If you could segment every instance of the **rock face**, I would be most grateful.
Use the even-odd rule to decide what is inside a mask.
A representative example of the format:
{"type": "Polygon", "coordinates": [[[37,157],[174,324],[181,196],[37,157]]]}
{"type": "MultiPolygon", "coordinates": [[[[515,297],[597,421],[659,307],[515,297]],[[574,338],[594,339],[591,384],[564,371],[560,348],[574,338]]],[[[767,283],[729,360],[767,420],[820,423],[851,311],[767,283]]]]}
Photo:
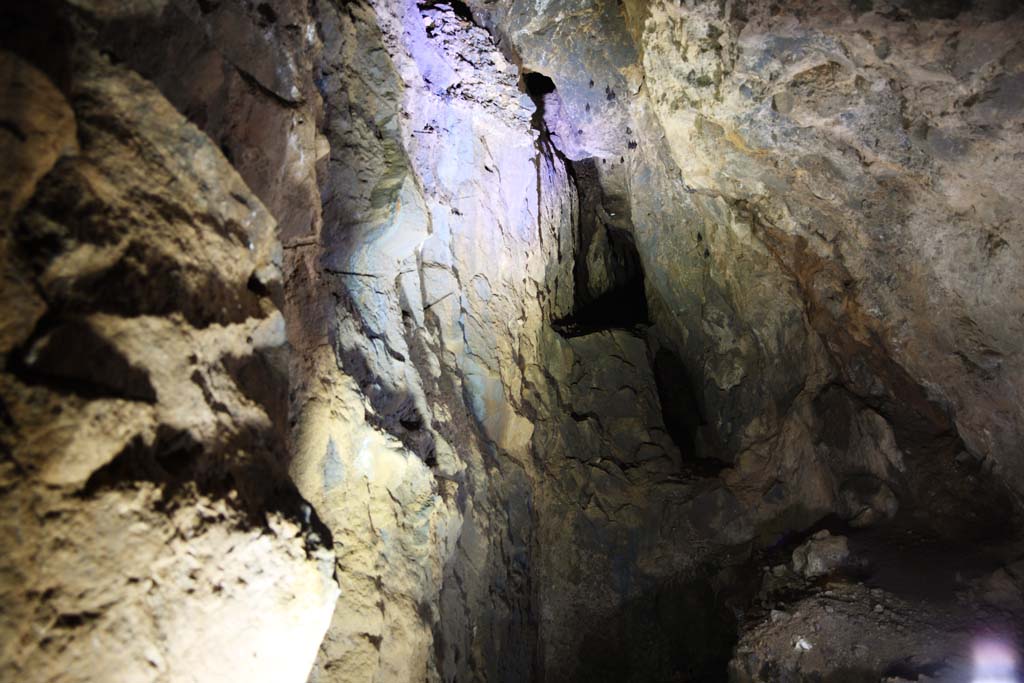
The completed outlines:
{"type": "Polygon", "coordinates": [[[1012,3],[578,1],[512,2],[51,0],[33,9],[6,9],[0,84],[2,298],[0,392],[3,675],[24,681],[630,681],[965,680],[972,635],[1018,639],[1023,606],[1017,518],[1024,485],[1024,395],[1021,188],[1024,13],[1012,3]]]}
{"type": "Polygon", "coordinates": [[[152,85],[83,44],[67,54],[67,90],[60,91],[51,77],[12,52],[3,52],[4,158],[12,168],[2,200],[5,297],[4,319],[2,536],[3,678],[31,681],[88,681],[300,680],[308,670],[338,594],[325,535],[282,468],[284,436],[273,421],[274,404],[262,401],[284,338],[284,321],[268,292],[280,288],[280,253],[273,219],[209,139],[177,113],[152,85]]]}
{"type": "Polygon", "coordinates": [[[811,3],[781,8],[764,3],[553,3],[471,4],[526,69],[548,76],[556,105],[545,118],[563,153],[574,160],[593,155],[600,196],[614,198],[618,222],[630,233],[644,271],[654,346],[675,362],[676,402],[698,415],[679,442],[691,446],[686,456],[726,462],[720,478],[762,540],[833,514],[859,528],[893,520],[949,537],[1002,533],[1019,500],[1020,360],[1019,258],[1009,245],[1023,228],[1015,218],[1018,176],[1009,170],[1020,154],[1020,120],[993,112],[1015,96],[1022,20],[1016,7],[994,4],[936,9],[912,3],[811,3]],[[576,35],[601,36],[599,41],[574,41],[576,35]]]}
{"type": "MultiPolygon", "coordinates": [[[[668,146],[687,186],[720,205],[720,220],[705,221],[711,260],[735,261],[718,226],[737,236],[747,234],[767,269],[785,278],[796,307],[767,325],[756,325],[828,359],[828,379],[892,423],[897,443],[906,454],[905,496],[939,516],[952,497],[974,498],[966,473],[951,460],[962,447],[998,467],[1019,492],[1015,447],[1022,424],[1020,412],[1000,405],[1020,387],[1019,353],[1007,336],[1020,317],[1017,300],[998,293],[1012,291],[1019,270],[982,244],[991,231],[1018,230],[995,216],[1006,209],[998,196],[1015,196],[1019,191],[1006,185],[985,202],[986,190],[965,190],[971,182],[998,188],[999,164],[1013,162],[987,145],[1014,147],[1011,118],[1005,133],[981,130],[971,96],[996,89],[1008,53],[1016,19],[994,9],[965,13],[954,20],[915,15],[913,7],[869,11],[825,6],[786,22],[753,5],[745,17],[715,16],[706,5],[690,15],[673,10],[654,11],[644,27],[650,110],[662,124],[668,146]],[[669,71],[670,60],[658,57],[669,36],[682,41],[694,73],[693,86],[669,71]],[[943,153],[933,143],[944,135],[972,141],[960,156],[943,153]],[[993,361],[984,380],[971,367],[980,354],[993,361]],[[988,55],[977,50],[978,41],[1000,46],[988,55]],[[980,202],[986,217],[964,217],[980,202]],[[972,416],[983,404],[986,417],[976,422],[972,416]],[[961,49],[944,54],[954,37],[961,49]],[[940,88],[940,82],[963,84],[940,88]]],[[[786,372],[784,381],[805,380],[793,407],[817,389],[799,372],[786,372]]],[[[755,354],[769,359],[783,354],[763,344],[755,354]]],[[[733,305],[760,307],[757,296],[733,305]]],[[[739,423],[727,436],[744,434],[739,423]]],[[[745,392],[742,382],[731,391],[745,392]]]]}
{"type": "MultiPolygon", "coordinates": [[[[769,518],[798,507],[803,518],[845,505],[844,517],[875,505],[872,516],[892,514],[893,502],[841,501],[865,474],[912,500],[921,515],[940,515],[953,524],[960,504],[982,496],[953,457],[963,450],[1021,491],[1016,454],[1021,432],[1019,343],[1019,258],[1004,233],[1019,233],[1010,198],[1021,194],[1012,167],[1019,147],[1019,119],[995,111],[1017,95],[1019,13],[998,3],[937,11],[911,3],[813,3],[779,10],[764,3],[685,3],[584,3],[571,11],[556,1],[539,11],[529,2],[495,8],[481,2],[478,9],[508,38],[526,66],[550,76],[560,98],[560,116],[571,118],[585,150],[566,153],[596,155],[606,190],[626,197],[657,320],[690,376],[708,434],[697,450],[734,461],[733,486],[760,489],[767,499],[747,501],[769,518]],[[859,456],[838,467],[823,467],[827,451],[872,451],[889,440],[906,456],[867,466],[859,456]],[[805,473],[795,478],[779,476],[778,452],[805,473]],[[603,38],[583,45],[548,37],[586,33],[603,38]],[[642,85],[628,86],[635,73],[643,74],[642,85]]],[[[1001,503],[969,520],[976,525],[1008,503],[1001,503]]]]}

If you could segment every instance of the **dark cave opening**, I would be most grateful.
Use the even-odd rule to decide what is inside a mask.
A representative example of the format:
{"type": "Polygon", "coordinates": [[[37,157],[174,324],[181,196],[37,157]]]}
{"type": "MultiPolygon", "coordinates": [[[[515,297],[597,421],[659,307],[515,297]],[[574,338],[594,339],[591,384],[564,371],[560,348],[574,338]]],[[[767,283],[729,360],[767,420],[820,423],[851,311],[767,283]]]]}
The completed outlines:
{"type": "Polygon", "coordinates": [[[476,23],[473,16],[472,11],[468,5],[460,0],[445,0],[441,2],[432,1],[417,3],[417,7],[421,10],[435,9],[442,10],[446,10],[450,9],[457,17],[472,24],[476,23]]]}
{"type": "Polygon", "coordinates": [[[526,71],[522,74],[520,87],[532,100],[536,108],[532,118],[532,125],[541,135],[544,139],[548,140],[548,133],[544,119],[545,111],[545,98],[556,91],[556,86],[551,78],[539,72],[526,71]]]}
{"type": "Polygon", "coordinates": [[[523,74],[524,87],[527,93],[536,102],[545,95],[555,92],[556,86],[551,78],[539,72],[528,71],[523,74]]]}
{"type": "Polygon", "coordinates": [[[447,0],[442,4],[449,6],[457,17],[474,24],[476,23],[473,16],[472,11],[468,5],[460,0],[447,0]]]}
{"type": "Polygon", "coordinates": [[[555,321],[551,324],[564,336],[569,337],[582,335],[608,329],[633,329],[649,323],[642,275],[631,279],[623,286],[610,291],[579,306],[570,316],[555,321]]]}
{"type": "Polygon", "coordinates": [[[663,347],[655,350],[652,359],[652,367],[662,411],[663,420],[669,435],[680,451],[686,471],[699,476],[714,477],[729,465],[721,456],[721,447],[715,434],[705,417],[700,403],[699,388],[686,365],[679,356],[668,348],[663,347]]]}

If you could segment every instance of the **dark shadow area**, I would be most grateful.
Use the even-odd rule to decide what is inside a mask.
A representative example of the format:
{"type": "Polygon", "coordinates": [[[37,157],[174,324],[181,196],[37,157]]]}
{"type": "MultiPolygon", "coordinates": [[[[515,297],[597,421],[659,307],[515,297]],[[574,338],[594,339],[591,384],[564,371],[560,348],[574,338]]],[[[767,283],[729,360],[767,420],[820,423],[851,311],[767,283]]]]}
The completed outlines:
{"type": "Polygon", "coordinates": [[[608,329],[632,329],[649,323],[648,318],[642,276],[631,281],[625,286],[613,290],[585,304],[573,312],[570,316],[554,321],[551,325],[564,337],[580,336],[608,329]]]}
{"type": "Polygon", "coordinates": [[[555,92],[556,88],[553,80],[549,77],[539,72],[530,72],[528,71],[523,73],[522,77],[523,81],[523,87],[525,91],[539,108],[543,109],[543,100],[544,96],[555,92]]]}
{"type": "Polygon", "coordinates": [[[157,397],[147,371],[132,364],[128,358],[108,340],[99,334],[83,319],[59,320],[48,314],[40,320],[33,334],[23,347],[9,357],[6,369],[27,384],[46,386],[52,390],[74,394],[87,399],[118,398],[155,404],[157,397]]]}
{"type": "Polygon", "coordinates": [[[191,504],[196,493],[227,501],[230,506],[245,514],[249,525],[256,529],[265,525],[267,512],[276,510],[303,528],[307,552],[319,546],[332,547],[332,534],[304,499],[270,452],[260,452],[257,434],[241,434],[234,443],[220,444],[212,449],[196,440],[190,432],[161,425],[151,443],[141,436],[135,437],[108,463],[94,472],[76,495],[83,498],[93,498],[110,489],[136,488],[139,482],[149,482],[162,487],[158,509],[169,510],[191,504]],[[246,449],[251,457],[235,457],[246,449]]]}
{"type": "Polygon", "coordinates": [[[606,329],[630,329],[649,324],[649,314],[642,264],[631,231],[628,206],[621,199],[605,196],[594,158],[577,162],[567,162],[579,195],[578,244],[574,267],[575,302],[572,314],[551,323],[560,334],[567,337],[583,335],[606,329]]]}
{"type": "MultiPolygon", "coordinates": [[[[886,363],[895,367],[890,373],[892,395],[864,396],[848,385],[838,383],[824,388],[814,401],[815,411],[829,428],[822,431],[822,443],[837,452],[844,452],[852,446],[851,426],[854,414],[868,408],[887,420],[912,476],[896,478],[892,483],[901,506],[891,524],[925,537],[942,538],[947,545],[963,542],[995,541],[1018,536],[1022,522],[1005,483],[987,469],[984,461],[970,455],[951,418],[941,407],[922,398],[923,388],[909,380],[904,370],[887,359],[886,363]]],[[[849,477],[844,486],[871,486],[876,483],[865,477],[860,483],[849,477]]]]}
{"type": "Polygon", "coordinates": [[[727,666],[737,639],[737,624],[724,599],[717,593],[709,580],[700,578],[693,580],[667,581],[623,605],[620,610],[583,626],[588,629],[583,638],[573,681],[592,683],[673,683],[678,682],[711,683],[728,681],[727,666]]]}
{"type": "Polygon", "coordinates": [[[472,12],[467,4],[458,0],[445,0],[442,2],[422,2],[417,5],[419,9],[438,9],[440,10],[449,9],[458,17],[475,25],[476,23],[473,17],[472,12]]]}
{"type": "Polygon", "coordinates": [[[547,76],[538,72],[526,72],[523,74],[524,86],[528,95],[536,101],[540,98],[555,91],[555,83],[547,76]]]}
{"type": "MultiPolygon", "coordinates": [[[[890,17],[899,20],[911,17],[917,19],[954,19],[960,14],[971,9],[976,3],[971,0],[898,0],[892,4],[897,8],[890,17]]],[[[991,3],[997,6],[1001,3],[991,3]]]]}
{"type": "Polygon", "coordinates": [[[823,683],[875,683],[878,679],[878,673],[865,668],[845,667],[835,670],[820,680],[823,683]]]}
{"type": "Polygon", "coordinates": [[[684,364],[674,353],[665,348],[660,348],[654,354],[652,365],[662,411],[663,420],[670,437],[679,449],[688,467],[696,469],[698,474],[715,477],[728,464],[700,452],[714,446],[715,442],[710,427],[702,413],[695,385],[684,364]]]}
{"type": "Polygon", "coordinates": [[[921,664],[915,663],[909,656],[906,660],[892,664],[883,672],[884,677],[889,677],[902,679],[910,681],[917,680],[927,680],[936,676],[946,667],[942,662],[928,662],[921,664]]]}
{"type": "Polygon", "coordinates": [[[781,533],[754,554],[752,566],[789,565],[795,549],[821,530],[827,530],[833,535],[846,537],[850,553],[848,561],[828,576],[810,581],[795,592],[775,591],[772,597],[775,602],[795,602],[816,589],[824,589],[830,581],[846,581],[880,589],[909,601],[924,604],[955,604],[958,595],[969,582],[982,580],[1018,557],[1019,549],[1014,541],[985,543],[974,539],[951,540],[937,535],[922,526],[908,526],[903,520],[865,528],[856,528],[833,513],[805,528],[781,533]]]}
{"type": "Polygon", "coordinates": [[[58,0],[40,0],[30,3],[12,2],[0,3],[0,37],[5,49],[18,55],[43,71],[64,94],[70,93],[72,49],[74,43],[71,12],[65,3],[58,0]]]}
{"type": "Polygon", "coordinates": [[[957,594],[968,582],[983,580],[1004,564],[1013,560],[1018,552],[1014,543],[997,541],[985,543],[974,539],[953,540],[938,537],[921,529],[909,528],[901,523],[865,529],[851,529],[846,532],[852,553],[864,561],[863,583],[912,600],[936,604],[953,603],[957,594]]]}
{"type": "Polygon", "coordinates": [[[545,97],[555,92],[556,88],[554,82],[547,76],[538,72],[524,72],[522,76],[521,88],[534,102],[536,109],[532,117],[532,126],[543,136],[547,137],[547,130],[544,122],[545,106],[545,97]]]}
{"type": "MultiPolygon", "coordinates": [[[[238,357],[229,355],[223,358],[222,363],[244,395],[255,403],[263,407],[275,425],[275,435],[287,435],[288,427],[288,349],[283,346],[256,350],[252,355],[238,357]]],[[[282,443],[282,453],[285,450],[282,443]]]]}

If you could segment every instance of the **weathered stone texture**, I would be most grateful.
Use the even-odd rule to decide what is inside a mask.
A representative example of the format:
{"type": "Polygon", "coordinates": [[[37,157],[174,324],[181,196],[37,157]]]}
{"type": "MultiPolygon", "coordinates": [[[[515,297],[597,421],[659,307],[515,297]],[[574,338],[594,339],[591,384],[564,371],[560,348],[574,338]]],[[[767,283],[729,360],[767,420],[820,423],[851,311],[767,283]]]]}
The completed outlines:
{"type": "Polygon", "coordinates": [[[947,561],[978,535],[1008,533],[1024,487],[1024,400],[1021,187],[1024,14],[1011,3],[574,1],[502,2],[140,0],[114,3],[52,0],[37,14],[5,9],[20,31],[0,60],[0,272],[4,306],[0,321],[0,498],[2,675],[28,680],[508,681],[693,680],[782,681],[814,676],[961,676],[965,633],[998,612],[1020,614],[1022,576],[1012,547],[955,567],[947,561]],[[904,546],[920,535],[939,545],[921,551],[943,570],[927,574],[958,597],[948,613],[906,587],[904,546]]]}
{"type": "Polygon", "coordinates": [[[32,681],[300,680],[308,670],[337,595],[330,550],[283,469],[284,441],[269,412],[248,390],[268,378],[250,371],[284,343],[284,319],[266,292],[280,286],[280,253],[271,216],[209,139],[183,118],[148,82],[83,44],[70,52],[69,91],[61,93],[47,76],[12,53],[3,54],[6,102],[15,102],[2,157],[24,169],[20,184],[4,195],[2,211],[6,277],[17,285],[4,290],[3,434],[3,655],[0,667],[5,678],[32,681]]]}

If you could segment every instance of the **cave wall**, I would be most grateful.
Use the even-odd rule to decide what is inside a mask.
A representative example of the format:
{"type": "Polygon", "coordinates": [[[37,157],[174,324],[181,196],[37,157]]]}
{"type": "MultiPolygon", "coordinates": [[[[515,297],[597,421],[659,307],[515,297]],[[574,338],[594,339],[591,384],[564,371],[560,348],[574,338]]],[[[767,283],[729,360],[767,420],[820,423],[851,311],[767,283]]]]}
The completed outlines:
{"type": "Polygon", "coordinates": [[[53,32],[67,39],[79,17],[43,6],[14,19],[21,33],[2,56],[4,129],[3,250],[4,312],[2,544],[3,656],[0,665],[4,679],[33,681],[156,680],[301,680],[310,666],[338,595],[328,534],[286,475],[281,406],[267,387],[287,376],[280,366],[286,328],[280,311],[281,255],[274,219],[212,141],[184,118],[153,85],[83,40],[49,45],[35,42],[53,32]]]}
{"type": "MultiPolygon", "coordinates": [[[[1020,490],[1018,448],[1022,421],[1016,394],[1022,377],[1014,328],[1020,321],[1019,300],[1010,295],[1019,274],[1011,254],[986,247],[993,233],[1020,233],[1004,197],[1018,197],[1017,181],[1000,169],[1018,145],[1020,123],[1013,115],[984,123],[985,100],[1012,97],[1019,43],[1012,37],[1021,19],[1008,7],[985,6],[935,17],[925,6],[850,7],[838,4],[801,12],[797,6],[788,20],[756,4],[717,16],[706,5],[691,13],[653,10],[642,36],[650,107],[662,124],[668,145],[688,187],[722,199],[728,233],[710,232],[711,252],[730,251],[728,240],[716,248],[718,235],[751,233],[754,248],[786,281],[806,319],[802,336],[819,338],[833,377],[865,409],[887,418],[905,458],[895,486],[910,505],[951,525],[972,500],[993,495],[994,482],[972,487],[972,467],[959,467],[953,459],[963,450],[1020,490]],[[666,45],[676,40],[688,56],[682,67],[666,45]],[[939,140],[955,139],[960,153],[952,153],[939,140]],[[979,372],[982,354],[990,369],[979,372]]],[[[798,316],[786,316],[779,324],[755,326],[774,330],[785,341],[774,349],[764,343],[762,356],[773,359],[795,350],[789,339],[800,331],[798,316]]],[[[759,309],[770,294],[737,303],[759,309]]],[[[818,432],[831,428],[817,405],[818,432]]],[[[821,394],[805,381],[803,395],[821,394]]]]}
{"type": "MultiPolygon", "coordinates": [[[[46,2],[38,14],[5,9],[17,31],[4,58],[4,232],[3,409],[5,548],[4,671],[32,680],[250,680],[340,681],[709,680],[726,670],[743,610],[725,605],[748,581],[752,553],[831,514],[858,529],[893,520],[957,539],[1005,529],[1021,490],[1020,221],[1020,10],[994,3],[936,9],[913,3],[489,2],[452,3],[162,0],[110,3],[46,2]]],[[[766,656],[756,643],[790,638],[769,620],[742,637],[732,675],[752,681],[813,665],[786,641],[766,656]]],[[[875,614],[867,590],[851,598],[850,619],[875,614]]],[[[916,647],[890,633],[893,653],[916,647]]]]}
{"type": "MultiPolygon", "coordinates": [[[[612,200],[602,220],[631,233],[644,273],[651,326],[644,332],[653,351],[675,364],[673,394],[691,394],[692,437],[683,439],[683,465],[723,463],[724,498],[735,511],[737,548],[750,539],[756,548],[828,517],[861,529],[888,522],[951,539],[985,539],[1011,533],[1019,507],[1021,404],[1019,261],[1018,176],[1011,170],[1020,157],[1019,70],[1021,12],[1013,3],[895,3],[554,3],[470,3],[476,15],[528,71],[545,74],[554,84],[544,122],[562,153],[597,170],[601,195],[612,200]]],[[[774,680],[785,672],[835,672],[847,658],[841,646],[856,635],[830,629],[836,643],[812,659],[780,642],[815,624],[822,606],[807,600],[808,620],[758,626],[740,645],[758,664],[732,670],[742,680],[774,680]]],[[[870,677],[886,670],[883,652],[920,650],[921,659],[942,659],[902,635],[870,661],[850,662],[850,673],[870,677]]],[[[964,646],[947,632],[931,641],[948,654],[964,646]]],[[[581,650],[577,643],[554,658],[562,666],[581,650]]],[[[603,649],[622,653],[624,639],[609,638],[603,649]]],[[[630,602],[622,600],[615,614],[628,614],[630,602]]]]}
{"type": "Polygon", "coordinates": [[[321,372],[339,386],[299,407],[296,472],[302,488],[323,499],[327,518],[339,528],[340,574],[353,585],[341,602],[313,677],[317,680],[412,680],[439,676],[518,680],[529,677],[535,638],[531,622],[529,569],[533,522],[526,447],[533,427],[522,414],[522,366],[548,308],[564,307],[572,283],[560,277],[559,259],[571,264],[573,197],[563,169],[540,144],[530,126],[532,104],[516,87],[517,73],[494,48],[488,35],[449,9],[385,3],[376,6],[320,7],[325,40],[321,80],[332,153],[323,179],[324,229],[318,246],[327,344],[321,372]],[[350,415],[336,415],[340,387],[350,415]]]}
{"type": "MultiPolygon", "coordinates": [[[[575,199],[564,169],[530,126],[533,104],[517,87],[518,71],[497,53],[488,35],[451,11],[406,5],[358,6],[168,2],[55,5],[51,15],[69,23],[63,39],[135,79],[165,105],[149,115],[156,122],[173,115],[220,164],[201,180],[180,189],[182,198],[206,193],[212,207],[231,200],[251,208],[261,241],[242,242],[264,260],[251,265],[242,252],[219,255],[208,247],[182,243],[154,266],[141,254],[141,276],[115,270],[95,297],[103,306],[115,287],[129,298],[154,267],[170,272],[154,315],[171,315],[183,285],[173,274],[192,268],[207,268],[195,285],[196,307],[218,311],[221,281],[236,318],[266,313],[269,331],[223,333],[223,344],[262,345],[251,363],[242,350],[232,350],[228,366],[263,409],[267,424],[256,440],[274,476],[285,484],[284,467],[308,503],[294,502],[303,523],[326,524],[311,538],[332,541],[341,593],[312,680],[415,680],[447,673],[522,680],[533,668],[535,637],[530,605],[533,513],[528,443],[533,427],[521,409],[522,375],[544,321],[571,307],[572,228],[575,199]],[[231,164],[247,183],[214,195],[215,177],[231,164]],[[206,134],[190,127],[156,94],[156,88],[206,134]],[[467,66],[462,57],[471,50],[477,63],[467,66]]],[[[205,425],[204,412],[179,398],[199,390],[229,429],[235,416],[203,375],[185,373],[169,406],[205,425]]],[[[206,485],[204,468],[143,472],[158,493],[171,486],[206,485]]],[[[207,675],[204,665],[173,652],[160,662],[172,679],[207,675]]],[[[201,447],[170,434],[171,443],[151,439],[143,456],[160,460],[184,447],[191,459],[201,447]]],[[[321,602],[304,607],[309,630],[323,629],[323,611],[336,589],[326,577],[321,602]]],[[[261,674],[277,680],[294,679],[310,661],[300,652],[285,652],[292,673],[267,668],[261,674]]],[[[154,606],[137,604],[131,614],[177,630],[154,606]]],[[[91,618],[68,620],[69,638],[85,643],[91,618]]],[[[175,186],[182,170],[175,167],[152,181],[175,186]]],[[[125,657],[145,662],[149,649],[124,647],[125,657]]],[[[195,163],[192,146],[174,150],[182,164],[195,163]]],[[[76,85],[93,77],[73,70],[59,75],[76,85]]],[[[307,650],[320,636],[292,628],[307,650]]],[[[149,338],[150,354],[166,354],[159,334],[149,338]]],[[[212,220],[181,214],[182,229],[212,220]]],[[[74,342],[65,335],[50,355],[67,352],[74,342]]],[[[128,558],[110,548],[107,561],[116,567],[128,558]]],[[[117,129],[127,135],[143,122],[131,120],[117,129]]],[[[81,352],[103,357],[110,349],[92,346],[81,352]]],[[[95,268],[90,252],[79,258],[82,268],[95,268]]],[[[109,201],[104,197],[83,209],[86,215],[109,201]]],[[[212,349],[221,337],[192,342],[212,349]]],[[[153,502],[151,515],[159,521],[166,512],[153,502]]],[[[318,549],[316,570],[331,564],[318,549]]],[[[71,666],[57,658],[52,676],[71,666]]],[[[252,476],[262,486],[270,476],[261,470],[252,476]]],[[[105,259],[119,269],[121,251],[105,259]]],[[[234,481],[225,481],[223,495],[233,495],[234,481]]],[[[185,511],[200,504],[181,500],[185,511]]]]}
{"type": "Polygon", "coordinates": [[[1017,113],[1021,15],[1011,3],[932,7],[927,3],[819,3],[778,7],[765,3],[587,3],[569,12],[565,3],[495,5],[481,1],[473,5],[520,56],[525,67],[551,76],[560,97],[559,119],[551,127],[577,131],[569,154],[597,157],[608,192],[629,196],[635,236],[661,333],[687,367],[706,424],[697,451],[733,461],[729,483],[766,524],[776,517],[810,520],[827,511],[885,517],[895,494],[923,517],[936,517],[961,529],[1001,517],[1009,503],[999,481],[1020,492],[1020,311],[1016,208],[1020,122],[1017,113]],[[839,449],[822,437],[837,424],[864,437],[864,450],[895,440],[898,450],[866,467],[859,457],[827,466],[839,449]],[[878,479],[878,500],[844,501],[847,478],[866,474],[878,479]],[[994,495],[997,500],[958,525],[960,510],[994,495]],[[841,411],[823,409],[837,386],[846,394],[841,411]],[[996,472],[981,489],[975,484],[978,470],[996,472]],[[575,35],[600,35],[601,41],[573,41],[575,35]]]}
{"type": "MultiPolygon", "coordinates": [[[[257,6],[172,1],[121,7],[53,5],[54,16],[66,22],[69,47],[135,81],[164,107],[118,128],[126,134],[150,121],[184,126],[218,165],[198,183],[209,205],[221,211],[214,177],[232,165],[247,185],[225,191],[259,220],[261,262],[189,246],[132,261],[147,276],[158,266],[169,278],[153,315],[174,316],[182,270],[207,268],[194,291],[200,312],[222,304],[209,293],[240,284],[235,318],[270,316],[259,332],[223,333],[219,339],[254,351],[233,351],[224,368],[264,420],[259,453],[282,487],[284,467],[309,506],[295,498],[302,524],[325,524],[309,538],[332,541],[340,596],[311,680],[494,679],[572,676],[580,647],[601,648],[601,635],[578,628],[586,620],[614,616],[618,606],[699,563],[705,554],[684,551],[692,537],[707,536],[717,516],[739,514],[721,485],[676,476],[681,455],[667,434],[646,344],[636,331],[591,326],[579,334],[550,327],[617,283],[620,255],[609,245],[611,226],[587,240],[588,294],[576,297],[579,207],[574,174],[535,117],[538,105],[520,88],[520,71],[471,17],[448,6],[264,3],[257,6]],[[669,562],[631,566],[667,543],[678,546],[669,562]],[[702,530],[672,518],[675,508],[692,509],[702,530]],[[163,97],[203,131],[188,127],[163,97]],[[173,56],[181,71],[164,67],[173,56]]],[[[116,474],[158,492],[207,486],[205,458],[203,464],[116,474]]],[[[230,432],[235,415],[200,373],[182,375],[180,393],[198,391],[230,432]]],[[[165,429],[147,443],[146,458],[161,462],[184,446],[165,429]]],[[[108,285],[131,297],[143,276],[114,270],[108,285]]],[[[167,676],[181,677],[203,672],[168,655],[167,676]]],[[[75,68],[58,74],[74,87],[95,77],[75,68]]],[[[166,400],[182,415],[196,408],[177,393],[166,400]]],[[[168,146],[182,161],[195,163],[193,147],[168,146]]],[[[176,166],[151,182],[178,187],[176,166]]],[[[70,622],[71,636],[81,641],[92,622],[70,622]]],[[[333,585],[327,584],[314,627],[320,628],[333,585]]],[[[163,622],[156,610],[139,605],[136,617],[163,622]]],[[[150,354],[167,355],[163,339],[149,342],[150,354]]],[[[215,448],[187,441],[189,456],[215,448]]],[[[110,348],[89,346],[81,352],[105,357],[110,348]]],[[[96,268],[91,250],[78,259],[89,270],[96,268]]],[[[211,220],[180,214],[182,226],[211,220]]],[[[102,262],[122,268],[120,250],[102,262]]],[[[219,482],[228,497],[242,483],[219,482]]],[[[112,293],[101,289],[94,295],[101,306],[112,293]]],[[[262,470],[245,486],[265,485],[262,470]]],[[[88,204],[86,215],[113,199],[88,204]]],[[[53,349],[74,346],[66,335],[53,349]]],[[[296,672],[309,661],[294,657],[296,672]]]]}

